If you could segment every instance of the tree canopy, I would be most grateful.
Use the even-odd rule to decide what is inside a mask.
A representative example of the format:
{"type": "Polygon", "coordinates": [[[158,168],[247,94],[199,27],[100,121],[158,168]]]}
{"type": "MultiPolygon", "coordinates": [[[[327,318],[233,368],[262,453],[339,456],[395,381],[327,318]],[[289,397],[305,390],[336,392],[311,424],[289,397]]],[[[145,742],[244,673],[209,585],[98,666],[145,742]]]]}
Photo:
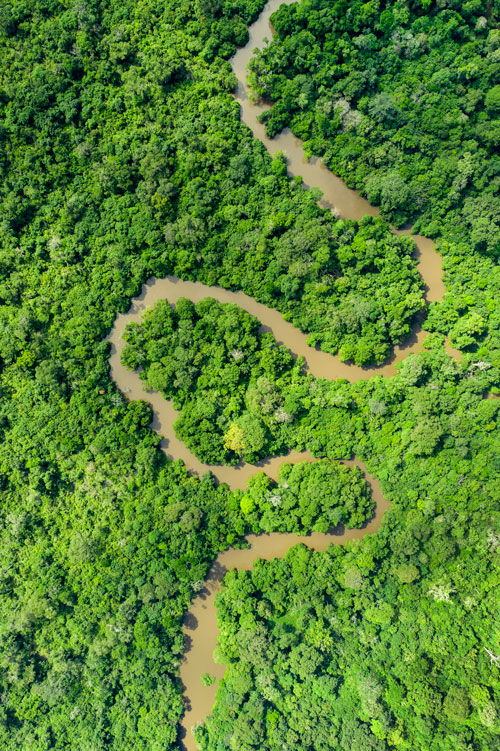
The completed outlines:
{"type": "Polygon", "coordinates": [[[359,455],[393,504],[378,535],[317,555],[295,547],[284,561],[257,564],[253,572],[228,575],[220,601],[221,651],[229,669],[211,718],[198,732],[202,748],[218,749],[233,737],[235,748],[326,748],[490,751],[499,745],[498,516],[499,401],[500,371],[498,336],[498,2],[306,2],[280,10],[273,20],[278,36],[252,67],[253,82],[276,101],[267,123],[271,133],[288,124],[351,185],[360,187],[397,224],[409,219],[440,243],[449,295],[429,310],[427,349],[401,363],[397,377],[356,383],[320,380],[306,373],[244,312],[207,303],[158,306],[130,336],[129,364],[143,366],[149,379],[182,409],[178,433],[206,459],[232,462],[306,447],[320,462],[284,469],[277,487],[260,475],[244,493],[189,474],[181,463],[164,458],[145,402],[127,402],[109,376],[107,332],[149,277],[169,274],[244,291],[286,315],[324,349],[360,363],[380,362],[407,332],[423,304],[411,240],[393,237],[385,220],[340,221],[317,205],[317,193],[288,178],[284,156],[271,157],[241,122],[229,59],[264,5],[262,0],[119,0],[10,0],[0,6],[0,430],[0,739],[6,751],[170,751],[179,747],[183,701],[178,677],[184,646],[182,619],[216,555],[251,531],[363,523],[373,508],[359,472],[339,468],[333,461],[359,455]],[[457,363],[442,351],[444,334],[464,352],[457,363]],[[215,448],[196,442],[196,435],[216,437],[215,448]],[[156,318],[168,335],[154,336],[156,318]],[[238,587],[244,583],[250,596],[242,600],[238,587]]]}

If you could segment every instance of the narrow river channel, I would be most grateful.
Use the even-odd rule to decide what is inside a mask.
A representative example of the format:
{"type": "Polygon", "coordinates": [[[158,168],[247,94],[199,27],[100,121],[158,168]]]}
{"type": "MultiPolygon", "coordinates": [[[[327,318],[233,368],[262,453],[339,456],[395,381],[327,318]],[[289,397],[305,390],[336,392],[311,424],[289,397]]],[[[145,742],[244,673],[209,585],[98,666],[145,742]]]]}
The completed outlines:
{"type": "MultiPolygon", "coordinates": [[[[173,427],[177,414],[172,405],[158,393],[145,391],[137,373],[129,371],[119,362],[124,343],[122,337],[126,324],[140,321],[143,312],[163,297],[174,303],[182,296],[197,302],[208,295],[223,303],[233,302],[260,319],[263,331],[271,331],[278,342],[285,344],[295,356],[304,356],[308,371],[316,376],[332,380],[342,378],[352,381],[370,378],[377,374],[386,377],[395,375],[397,364],[409,354],[420,350],[425,333],[417,327],[412,337],[395,349],[389,361],[380,367],[362,368],[341,362],[339,358],[308,347],[305,334],[283,319],[280,313],[261,304],[245,294],[169,277],[150,279],[132,302],[129,313],[118,315],[108,338],[111,344],[110,375],[129,400],[141,399],[151,403],[154,415],[152,428],[162,436],[162,449],[170,459],[183,459],[188,470],[201,474],[210,471],[221,482],[225,482],[232,488],[245,488],[249,478],[261,469],[276,480],[280,465],[286,461],[314,460],[311,454],[294,452],[285,457],[269,458],[256,466],[243,464],[239,467],[209,466],[199,461],[175,435],[173,427]]],[[[179,671],[185,691],[186,712],[182,721],[183,745],[190,751],[195,751],[196,747],[191,731],[192,726],[206,718],[214,703],[217,685],[202,687],[200,677],[205,672],[222,678],[226,668],[213,662],[212,655],[217,639],[215,597],[225,572],[231,568],[250,569],[257,558],[282,557],[292,545],[301,542],[316,550],[326,550],[330,544],[342,544],[376,531],[389,504],[382,494],[378,481],[367,474],[364,465],[355,459],[344,463],[359,466],[364,472],[376,505],[375,517],[361,530],[337,530],[332,534],[315,534],[305,537],[292,534],[272,534],[247,537],[251,547],[245,550],[230,549],[218,555],[212,566],[203,588],[194,600],[184,622],[186,651],[179,671]]],[[[326,169],[320,159],[305,160],[301,141],[287,129],[271,141],[256,118],[269,105],[252,103],[246,84],[246,68],[255,48],[261,48],[272,34],[269,22],[270,15],[282,4],[283,0],[270,0],[256,22],[249,28],[249,42],[230,61],[238,80],[236,98],[241,106],[241,119],[265,145],[271,155],[281,150],[287,156],[289,176],[302,175],[305,186],[318,186],[323,193],[321,204],[334,210],[341,216],[356,220],[367,214],[378,215],[378,210],[326,169]]],[[[426,301],[440,300],[446,292],[442,278],[441,258],[430,239],[413,234],[417,247],[418,269],[426,285],[426,301]]],[[[455,350],[447,349],[452,356],[460,355],[455,350]]],[[[405,230],[397,234],[411,234],[405,230]]],[[[288,4],[295,0],[284,0],[288,4]]]]}
{"type": "MultiPolygon", "coordinates": [[[[273,155],[280,151],[286,155],[289,176],[302,176],[305,187],[317,187],[324,193],[320,204],[337,212],[342,217],[357,220],[366,215],[379,216],[380,212],[356,191],[349,189],[341,179],[328,170],[319,158],[311,158],[308,162],[304,155],[302,141],[294,136],[290,129],[286,129],[272,139],[266,137],[265,126],[258,121],[258,116],[270,107],[270,104],[253,102],[246,82],[247,66],[256,48],[262,49],[265,45],[265,40],[273,38],[270,23],[270,16],[282,5],[290,5],[297,0],[269,0],[256,22],[249,27],[249,40],[245,47],[239,49],[231,61],[232,68],[238,80],[236,91],[236,98],[241,107],[241,119],[251,129],[254,136],[262,141],[269,153],[273,155]]],[[[411,235],[417,246],[417,255],[418,269],[426,285],[426,300],[430,302],[442,299],[446,291],[442,278],[442,260],[431,239],[418,235],[411,235]]],[[[396,234],[410,235],[410,230],[395,230],[396,234]]]]}
{"type": "MultiPolygon", "coordinates": [[[[376,505],[375,515],[363,529],[338,528],[331,534],[313,533],[305,537],[294,534],[280,534],[250,535],[246,538],[252,547],[244,550],[229,549],[218,555],[210,570],[203,587],[194,600],[184,620],[183,630],[185,635],[186,651],[180,667],[180,677],[185,688],[186,710],[182,720],[183,744],[188,751],[197,751],[191,728],[208,716],[214,704],[218,681],[224,676],[226,666],[214,662],[212,654],[217,642],[218,634],[215,601],[223,577],[229,569],[250,570],[256,558],[267,559],[283,557],[292,546],[300,542],[317,551],[325,551],[330,544],[343,544],[349,540],[359,539],[378,530],[383,516],[390,504],[383,495],[378,480],[367,473],[363,463],[356,459],[342,462],[347,465],[360,467],[363,471],[376,505]],[[217,680],[213,686],[202,686],[200,679],[203,672],[215,676],[217,680]]],[[[307,452],[292,452],[288,457],[279,459],[279,465],[285,460],[294,462],[314,458],[307,452]]]]}

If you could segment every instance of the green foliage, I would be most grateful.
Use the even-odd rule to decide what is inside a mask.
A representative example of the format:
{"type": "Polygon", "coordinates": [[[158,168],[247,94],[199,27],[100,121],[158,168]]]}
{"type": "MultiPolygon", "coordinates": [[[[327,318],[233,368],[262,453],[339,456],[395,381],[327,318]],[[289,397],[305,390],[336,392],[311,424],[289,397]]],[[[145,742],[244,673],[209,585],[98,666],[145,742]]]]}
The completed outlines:
{"type": "Polygon", "coordinates": [[[462,738],[481,751],[494,748],[499,739],[495,705],[500,691],[497,673],[475,647],[474,624],[482,621],[478,611],[492,613],[498,608],[490,584],[497,575],[497,554],[487,543],[488,514],[477,511],[468,530],[459,539],[461,551],[431,563],[447,536],[441,526],[455,525],[450,507],[442,518],[411,510],[406,518],[413,534],[403,547],[404,524],[393,516],[375,537],[324,553],[313,553],[298,545],[288,552],[285,560],[259,561],[251,572],[228,573],[219,600],[220,649],[228,668],[212,714],[195,734],[202,749],[213,751],[223,736],[240,748],[251,729],[254,748],[277,749],[285,741],[294,749],[346,749],[430,748],[443,749],[462,748],[462,738]],[[414,560],[425,561],[423,580],[394,587],[390,566],[391,557],[400,560],[407,554],[414,560]],[[356,560],[366,569],[363,587],[350,589],[341,573],[356,560]],[[453,594],[444,602],[434,595],[437,572],[453,581],[453,594]],[[467,568],[474,545],[487,557],[480,572],[467,568]],[[240,686],[236,679],[244,669],[247,680],[240,686]],[[255,722],[263,716],[273,721],[255,722]]]}
{"type": "Polygon", "coordinates": [[[453,721],[460,722],[466,720],[470,710],[470,706],[467,691],[463,688],[452,686],[448,692],[444,700],[443,707],[444,714],[453,721]]]}
{"type": "MultiPolygon", "coordinates": [[[[230,4],[213,0],[179,6],[178,2],[155,7],[148,1],[119,3],[111,0],[78,8],[34,3],[27,18],[21,2],[12,4],[12,23],[2,37],[2,93],[0,100],[3,187],[0,193],[4,255],[2,270],[7,304],[16,304],[19,291],[26,283],[27,268],[43,276],[50,265],[59,287],[71,286],[73,277],[84,266],[90,296],[106,299],[97,316],[86,313],[82,327],[82,306],[70,295],[64,312],[69,322],[79,322],[72,333],[83,338],[89,329],[105,330],[118,306],[122,308],[147,275],[171,273],[245,291],[281,311],[331,352],[348,343],[348,357],[356,356],[359,363],[385,359],[393,343],[405,337],[422,304],[422,286],[411,257],[412,242],[394,238],[383,222],[336,224],[329,211],[317,207],[312,194],[287,178],[283,157],[272,160],[239,120],[238,108],[230,94],[234,81],[227,58],[246,37],[246,25],[257,13],[261,4],[248,0],[230,4]],[[341,259],[342,251],[351,248],[358,258],[341,259]],[[336,286],[337,277],[346,277],[347,287],[336,286]],[[363,338],[364,346],[356,350],[355,338],[363,338]]],[[[42,290],[34,283],[37,295],[24,305],[16,336],[7,338],[2,347],[10,361],[21,353],[26,337],[46,326],[42,290]]]]}
{"type": "Polygon", "coordinates": [[[255,533],[275,531],[307,533],[311,531],[326,532],[332,527],[344,524],[348,527],[360,527],[369,519],[374,509],[361,470],[324,459],[311,463],[304,461],[297,464],[286,463],[281,466],[279,474],[279,483],[275,483],[261,472],[249,480],[247,493],[241,498],[240,506],[255,533]]]}
{"type": "Polygon", "coordinates": [[[500,84],[493,87],[487,91],[485,98],[485,103],[486,111],[490,114],[494,116],[500,113],[500,84]]]}
{"type": "Polygon", "coordinates": [[[444,304],[435,305],[425,327],[443,332],[459,349],[483,347],[488,354],[500,350],[498,294],[500,239],[500,118],[500,90],[498,82],[498,59],[500,46],[498,1],[485,8],[479,3],[411,2],[365,3],[360,0],[332,3],[327,0],[307,0],[280,7],[271,17],[276,37],[250,61],[250,83],[257,94],[273,100],[273,107],[261,115],[271,136],[288,126],[303,140],[306,154],[316,154],[351,187],[359,189],[390,220],[400,227],[411,220],[414,230],[436,239],[444,259],[448,296],[444,304]],[[471,326],[456,322],[471,315],[471,326]]]}
{"type": "Polygon", "coordinates": [[[281,405],[280,390],[291,377],[296,366],[288,350],[277,345],[271,334],[261,334],[259,321],[233,304],[222,304],[211,298],[206,298],[195,305],[182,297],[173,310],[165,299],[158,301],[154,307],[145,313],[141,324],[129,324],[124,335],[127,346],[123,349],[122,360],[131,369],[142,368],[141,376],[150,388],[161,391],[166,398],[173,398],[175,406],[180,409],[180,415],[174,426],[178,435],[205,463],[237,463],[242,457],[247,461],[255,461],[260,457],[286,450],[286,445],[278,430],[273,440],[259,412],[260,392],[268,390],[265,397],[269,402],[271,392],[275,393],[272,419],[281,405]],[[246,411],[245,400],[247,394],[254,411],[246,411]]]}
{"type": "MultiPolygon", "coordinates": [[[[498,554],[500,538],[498,511],[498,400],[482,398],[484,384],[498,380],[498,368],[480,369],[452,361],[431,338],[433,348],[403,362],[397,377],[350,384],[323,383],[307,377],[291,386],[309,407],[294,426],[305,446],[333,457],[353,451],[367,460],[369,470],[378,475],[393,504],[377,535],[317,554],[295,546],[283,560],[257,562],[251,572],[228,573],[218,603],[221,655],[228,668],[211,717],[195,734],[203,749],[213,751],[224,737],[239,747],[251,731],[254,748],[275,750],[285,742],[295,749],[349,749],[429,748],[450,751],[466,741],[479,751],[488,751],[499,742],[496,708],[500,689],[499,677],[487,651],[500,655],[499,633],[494,624],[498,595],[498,554]],[[434,426],[432,434],[415,430],[423,422],[434,426]],[[247,676],[241,688],[232,674],[247,676]],[[385,405],[383,410],[373,410],[373,403],[385,405]]],[[[335,471],[346,469],[325,461],[283,466],[278,487],[262,474],[253,479],[241,500],[242,513],[265,529],[286,529],[279,516],[288,492],[304,491],[306,520],[314,525],[316,483],[327,494],[335,471]],[[282,502],[271,511],[271,499],[279,494],[282,502]]]]}
{"type": "Polygon", "coordinates": [[[214,684],[216,680],[214,676],[207,673],[204,673],[201,679],[202,685],[206,686],[210,686],[214,684]]]}
{"type": "Polygon", "coordinates": [[[419,571],[417,567],[413,564],[402,564],[397,568],[395,573],[401,582],[406,583],[410,583],[419,577],[419,571]]]}
{"type": "MultiPolygon", "coordinates": [[[[227,61],[263,4],[254,0],[186,2],[13,0],[0,8],[0,561],[0,643],[1,685],[0,738],[6,751],[164,751],[177,748],[182,704],[177,668],[184,649],[181,620],[216,554],[264,518],[256,485],[243,495],[187,475],[181,463],[167,463],[150,428],[148,405],[126,402],[110,380],[105,335],[149,276],[170,273],[244,291],[280,310],[325,349],[362,362],[380,361],[406,332],[423,303],[410,240],[393,237],[383,220],[336,222],[297,181],[288,180],[283,157],[271,160],[242,123],[231,93],[235,82],[227,61]]],[[[221,648],[230,665],[213,718],[198,734],[207,749],[230,740],[234,748],[413,749],[489,751],[498,745],[499,677],[488,653],[500,655],[495,619],[498,607],[498,400],[483,398],[483,390],[500,387],[496,339],[499,272],[495,263],[498,211],[497,3],[483,17],[478,2],[450,7],[340,4],[280,9],[274,25],[293,47],[283,66],[309,65],[292,79],[292,94],[302,113],[292,124],[315,151],[319,131],[333,151],[326,161],[355,185],[365,188],[374,169],[382,174],[372,187],[395,222],[419,214],[421,229],[446,238],[441,244],[451,296],[431,309],[426,325],[435,333],[428,352],[405,361],[397,378],[355,384],[321,382],[301,373],[286,350],[259,333],[256,321],[234,309],[159,306],[160,335],[147,336],[148,380],[183,408],[178,433],[205,458],[223,459],[223,437],[234,423],[254,454],[303,448],[334,460],[358,453],[381,482],[394,507],[379,536],[317,556],[295,548],[284,561],[257,565],[253,572],[228,576],[221,602],[221,648]],[[439,334],[448,334],[470,351],[458,365],[443,354],[439,334]],[[249,365],[227,358],[232,340],[248,349],[249,365]],[[287,34],[287,19],[298,13],[302,30],[287,34]],[[238,587],[244,581],[254,593],[242,601],[238,587]],[[334,15],[337,40],[326,50],[334,15]],[[325,76],[319,91],[314,70],[325,76]]],[[[298,527],[340,521],[360,523],[372,510],[359,474],[334,470],[330,461],[300,468],[286,489],[298,527]]],[[[127,362],[134,369],[145,361],[132,339],[127,362]]],[[[278,102],[270,117],[288,123],[288,111],[278,102]]],[[[265,522],[283,530],[283,514],[265,522]]]]}
{"type": "MultiPolygon", "coordinates": [[[[366,191],[370,200],[398,225],[420,216],[420,226],[429,227],[436,221],[447,229],[464,222],[461,213],[465,199],[483,192],[498,196],[498,159],[482,128],[489,123],[481,106],[483,100],[487,115],[494,119],[500,111],[500,90],[497,84],[498,9],[494,3],[487,17],[481,16],[482,7],[451,9],[435,1],[420,7],[416,4],[390,2],[386,7],[358,2],[350,3],[347,13],[344,4],[315,0],[281,7],[272,17],[276,38],[251,61],[251,83],[259,94],[270,97],[277,104],[264,115],[271,136],[287,124],[305,141],[308,150],[325,155],[329,166],[351,184],[366,191]],[[496,185],[480,179],[486,171],[496,185]]],[[[498,240],[492,227],[487,247],[494,250],[498,240]]]]}

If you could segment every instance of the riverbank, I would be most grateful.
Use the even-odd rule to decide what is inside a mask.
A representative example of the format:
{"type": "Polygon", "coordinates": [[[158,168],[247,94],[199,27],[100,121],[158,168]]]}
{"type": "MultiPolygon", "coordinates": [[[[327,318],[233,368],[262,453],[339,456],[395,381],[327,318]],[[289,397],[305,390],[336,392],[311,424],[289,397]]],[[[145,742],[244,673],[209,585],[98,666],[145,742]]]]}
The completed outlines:
{"type": "MultiPolygon", "coordinates": [[[[410,354],[420,351],[426,334],[418,324],[409,340],[394,348],[391,358],[381,366],[362,368],[342,361],[337,357],[308,346],[306,335],[284,319],[278,311],[261,304],[245,294],[169,276],[162,279],[154,278],[148,280],[126,314],[119,314],[108,338],[111,343],[110,368],[111,376],[122,392],[131,400],[142,399],[152,406],[154,417],[151,427],[162,437],[161,447],[169,459],[182,459],[189,470],[200,475],[208,471],[232,488],[245,488],[249,478],[260,469],[276,480],[282,462],[314,459],[308,452],[292,452],[286,457],[272,457],[256,465],[243,464],[236,467],[206,465],[199,461],[175,435],[173,427],[177,414],[172,405],[158,393],[144,391],[138,373],[127,370],[120,362],[124,343],[122,336],[128,322],[140,323],[143,312],[160,299],[167,299],[174,305],[182,296],[196,302],[208,296],[221,302],[236,304],[261,321],[261,330],[271,332],[277,341],[287,346],[295,357],[303,357],[308,371],[316,377],[331,380],[344,378],[351,382],[380,375],[386,377],[395,376],[397,364],[410,354]]],[[[230,569],[250,569],[257,558],[283,557],[292,545],[302,542],[315,550],[326,550],[330,544],[341,544],[377,531],[389,503],[383,496],[378,480],[368,476],[363,464],[354,459],[348,463],[362,467],[377,508],[373,519],[363,529],[337,530],[332,534],[313,534],[306,537],[290,534],[272,534],[247,537],[250,548],[243,550],[228,549],[217,556],[204,583],[185,618],[183,627],[186,649],[179,671],[184,690],[186,710],[182,723],[183,742],[188,751],[195,751],[196,747],[190,728],[206,717],[214,703],[218,679],[224,676],[225,666],[213,662],[212,654],[217,642],[215,597],[225,574],[230,569]],[[203,673],[214,675],[217,680],[212,686],[202,686],[200,678],[203,673]]],[[[343,217],[358,220],[366,214],[376,216],[380,213],[355,191],[348,189],[340,179],[327,170],[319,159],[305,160],[302,143],[288,130],[271,140],[265,134],[264,126],[257,121],[258,116],[268,105],[252,102],[245,81],[247,64],[255,47],[261,47],[270,34],[269,17],[281,5],[281,0],[271,0],[249,30],[249,40],[246,46],[238,51],[231,62],[238,79],[236,98],[241,104],[241,119],[264,144],[271,155],[281,150],[286,155],[289,176],[302,175],[305,187],[318,186],[323,192],[321,204],[343,217]]],[[[414,234],[418,269],[425,283],[426,302],[440,300],[446,292],[442,278],[441,258],[431,240],[414,234]]],[[[448,347],[449,355],[460,354],[448,347]]],[[[396,233],[410,235],[409,230],[396,233]]]]}

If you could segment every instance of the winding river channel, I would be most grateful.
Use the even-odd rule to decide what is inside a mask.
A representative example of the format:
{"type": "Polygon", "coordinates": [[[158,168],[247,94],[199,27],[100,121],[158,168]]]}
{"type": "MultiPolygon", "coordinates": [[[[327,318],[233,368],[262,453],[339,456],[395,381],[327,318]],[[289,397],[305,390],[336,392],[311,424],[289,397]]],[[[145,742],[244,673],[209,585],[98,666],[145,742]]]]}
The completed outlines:
{"type": "MultiPolygon", "coordinates": [[[[154,415],[152,427],[162,438],[162,449],[169,458],[183,460],[188,470],[200,474],[210,471],[221,482],[225,482],[232,488],[245,488],[248,479],[260,469],[276,480],[280,465],[285,461],[314,460],[309,453],[292,452],[287,456],[267,459],[256,466],[243,464],[237,467],[209,466],[199,461],[175,435],[173,427],[177,414],[172,405],[158,393],[145,390],[137,372],[130,372],[119,362],[124,343],[122,337],[126,324],[140,321],[143,312],[163,297],[174,303],[182,296],[197,302],[208,295],[223,303],[233,302],[260,319],[263,331],[271,331],[278,342],[285,344],[295,356],[304,356],[307,369],[315,376],[332,380],[342,378],[352,381],[370,378],[378,374],[386,377],[396,374],[396,364],[410,353],[419,351],[425,334],[417,327],[412,337],[400,346],[396,347],[390,360],[381,367],[363,368],[341,362],[339,358],[309,347],[304,334],[284,319],[280,313],[261,304],[245,294],[170,277],[148,280],[132,303],[128,313],[118,315],[108,338],[111,344],[110,375],[129,400],[141,399],[151,403],[154,415]]],[[[290,534],[271,534],[247,537],[250,547],[244,550],[230,549],[218,555],[201,590],[197,595],[184,621],[186,650],[180,669],[186,707],[182,724],[183,742],[188,751],[195,751],[196,747],[190,728],[208,715],[214,703],[217,684],[202,687],[200,677],[206,672],[220,679],[225,673],[225,666],[215,664],[212,655],[217,639],[215,596],[224,575],[230,568],[249,569],[257,558],[282,557],[292,545],[301,542],[316,550],[326,550],[330,544],[342,544],[376,531],[389,504],[382,494],[378,481],[367,474],[364,465],[355,459],[344,463],[358,466],[363,470],[376,504],[376,516],[362,529],[349,530],[337,529],[331,534],[314,533],[306,537],[290,534]]],[[[305,160],[301,142],[287,129],[271,141],[256,117],[269,105],[252,103],[245,81],[247,66],[254,49],[262,47],[271,35],[269,17],[284,0],[269,0],[258,20],[249,29],[250,38],[246,46],[238,50],[231,63],[238,80],[236,97],[240,104],[242,120],[263,143],[271,154],[281,151],[287,156],[289,175],[302,175],[305,186],[318,186],[324,194],[321,203],[346,218],[359,219],[366,214],[378,215],[378,211],[355,191],[348,189],[340,179],[327,170],[319,159],[305,160]]],[[[429,239],[413,234],[417,247],[418,269],[426,285],[426,301],[440,300],[445,293],[440,256],[429,239]]],[[[458,355],[455,351],[448,348],[449,354],[458,355]]]]}

